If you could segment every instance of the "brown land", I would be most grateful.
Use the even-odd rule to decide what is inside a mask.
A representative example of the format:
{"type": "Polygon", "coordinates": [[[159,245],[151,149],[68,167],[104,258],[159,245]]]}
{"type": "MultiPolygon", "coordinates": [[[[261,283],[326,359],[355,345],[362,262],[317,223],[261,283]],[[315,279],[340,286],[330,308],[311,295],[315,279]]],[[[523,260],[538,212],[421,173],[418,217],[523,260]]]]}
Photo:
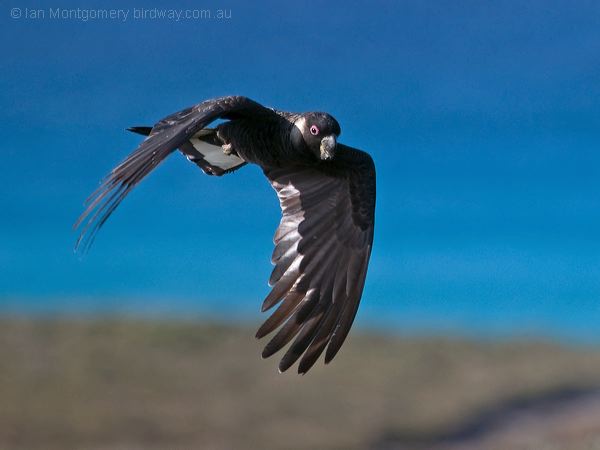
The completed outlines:
{"type": "Polygon", "coordinates": [[[479,342],[456,339],[426,338],[397,338],[353,333],[337,358],[329,367],[320,363],[306,376],[277,373],[275,359],[260,360],[261,343],[256,341],[250,328],[193,322],[116,319],[93,320],[77,319],[43,320],[0,318],[0,449],[89,449],[93,450],[124,449],[416,449],[471,450],[500,449],[600,449],[600,350],[567,347],[541,342],[479,342]]]}

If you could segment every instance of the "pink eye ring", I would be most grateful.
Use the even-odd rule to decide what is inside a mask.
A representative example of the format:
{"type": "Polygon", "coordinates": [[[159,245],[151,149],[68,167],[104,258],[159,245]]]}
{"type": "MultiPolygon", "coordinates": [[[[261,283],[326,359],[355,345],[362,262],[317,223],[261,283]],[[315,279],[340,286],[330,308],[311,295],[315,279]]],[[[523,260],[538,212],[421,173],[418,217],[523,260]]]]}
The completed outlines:
{"type": "Polygon", "coordinates": [[[319,134],[319,130],[317,126],[315,125],[313,125],[310,127],[310,131],[312,135],[317,135],[319,134]]]}

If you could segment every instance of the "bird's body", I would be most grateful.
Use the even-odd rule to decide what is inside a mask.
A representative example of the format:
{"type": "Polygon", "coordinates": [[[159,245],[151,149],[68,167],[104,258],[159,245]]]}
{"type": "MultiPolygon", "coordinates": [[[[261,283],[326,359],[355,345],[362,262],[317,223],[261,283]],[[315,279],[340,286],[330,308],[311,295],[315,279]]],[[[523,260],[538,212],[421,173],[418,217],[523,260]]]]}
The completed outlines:
{"type": "Polygon", "coordinates": [[[87,208],[76,225],[85,224],[77,244],[90,245],[97,231],[132,188],[167,156],[178,149],[207,174],[221,176],[234,171],[248,163],[259,165],[278,194],[283,216],[274,238],[275,248],[272,258],[275,267],[269,280],[272,290],[263,303],[263,311],[279,303],[279,307],[256,333],[258,338],[280,328],[262,352],[264,357],[270,356],[295,338],[279,365],[280,370],[285,370],[301,357],[299,372],[305,373],[327,347],[325,361],[329,362],[335,355],[346,337],[356,313],[364,285],[373,237],[375,198],[375,172],[372,159],[365,152],[337,143],[341,128],[333,117],[325,113],[290,113],[267,108],[245,97],[232,96],[209,100],[164,118],[153,127],[134,127],[129,130],[149,136],[133,154],[113,170],[91,197],[87,208]],[[207,126],[218,118],[227,120],[212,128],[207,126]]]}
{"type": "Polygon", "coordinates": [[[294,152],[290,143],[290,137],[293,126],[293,115],[272,111],[277,114],[268,120],[243,119],[222,123],[216,129],[217,136],[224,145],[230,145],[232,151],[245,161],[263,166],[278,166],[282,164],[291,163],[300,156],[294,152]]]}

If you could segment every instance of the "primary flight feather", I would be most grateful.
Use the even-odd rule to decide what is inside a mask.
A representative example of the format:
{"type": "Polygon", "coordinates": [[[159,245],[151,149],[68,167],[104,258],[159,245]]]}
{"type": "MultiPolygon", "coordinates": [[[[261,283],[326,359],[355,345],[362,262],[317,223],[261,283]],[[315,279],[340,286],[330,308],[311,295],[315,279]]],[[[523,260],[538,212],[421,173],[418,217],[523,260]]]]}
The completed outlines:
{"type": "Polygon", "coordinates": [[[86,202],[87,207],[74,226],[82,228],[75,247],[86,248],[91,245],[97,232],[129,192],[168,155],[178,149],[207,174],[219,176],[232,172],[249,163],[259,165],[278,195],[283,216],[274,236],[275,247],[272,257],[274,268],[268,283],[273,288],[262,304],[262,311],[280,305],[256,332],[258,338],[277,331],[261,353],[265,358],[280,350],[293,340],[279,363],[279,371],[285,371],[299,359],[298,373],[306,373],[324,351],[326,364],[334,358],[344,341],[355,317],[364,286],[373,239],[376,188],[374,163],[368,153],[336,142],[341,130],[337,121],[327,113],[313,112],[300,114],[280,111],[265,107],[245,97],[229,96],[206,101],[166,117],[152,127],[134,127],[129,130],[148,136],[132,154],[112,170],[86,202]],[[214,128],[207,127],[217,119],[225,120],[214,128]]]}

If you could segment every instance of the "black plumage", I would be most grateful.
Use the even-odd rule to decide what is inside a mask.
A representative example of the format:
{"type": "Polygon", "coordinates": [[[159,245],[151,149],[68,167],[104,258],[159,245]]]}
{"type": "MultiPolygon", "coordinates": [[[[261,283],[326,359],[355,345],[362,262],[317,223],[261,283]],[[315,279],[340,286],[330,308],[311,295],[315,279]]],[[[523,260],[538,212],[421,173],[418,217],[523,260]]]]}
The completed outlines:
{"type": "Polygon", "coordinates": [[[375,169],[371,157],[364,152],[336,142],[341,131],[338,122],[327,113],[290,113],[267,108],[245,97],[230,96],[206,101],[162,119],[153,127],[132,127],[131,131],[148,136],[133,153],[111,172],[86,202],[87,207],[75,225],[82,228],[76,247],[88,248],[99,229],[129,192],[168,155],[177,149],[209,175],[220,176],[238,169],[247,163],[258,164],[279,196],[282,218],[274,237],[275,248],[272,257],[274,268],[269,281],[272,290],[264,300],[262,311],[280,304],[257,332],[258,339],[278,330],[263,350],[263,358],[272,355],[293,340],[280,362],[279,369],[283,372],[300,359],[298,371],[305,374],[324,352],[326,364],[336,355],[347,335],[354,319],[363,290],[373,239],[375,200],[375,169]],[[218,118],[226,120],[214,128],[207,127],[218,118]]]}

